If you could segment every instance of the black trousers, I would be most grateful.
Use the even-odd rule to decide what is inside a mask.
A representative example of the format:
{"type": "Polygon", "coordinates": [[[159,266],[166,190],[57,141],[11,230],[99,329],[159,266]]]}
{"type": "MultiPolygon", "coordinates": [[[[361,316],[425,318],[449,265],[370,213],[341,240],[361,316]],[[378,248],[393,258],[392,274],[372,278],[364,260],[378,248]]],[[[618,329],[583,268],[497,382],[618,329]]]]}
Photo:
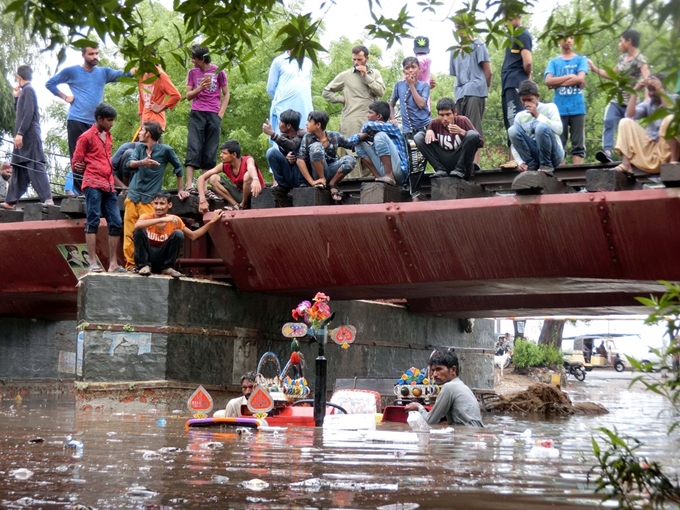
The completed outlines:
{"type": "MultiPolygon", "coordinates": [[[[77,141],[80,136],[93,125],[81,122],[72,120],[67,120],[67,134],[69,150],[69,154],[71,161],[75,150],[77,141]]],[[[80,174],[73,171],[73,184],[74,188],[78,194],[82,194],[82,173],[80,174]]]]}
{"type": "Polygon", "coordinates": [[[419,132],[414,138],[417,147],[424,157],[431,165],[435,171],[447,171],[445,172],[457,171],[464,175],[464,180],[470,180],[473,169],[474,156],[480,145],[480,139],[477,131],[469,130],[466,134],[457,150],[445,150],[436,140],[429,144],[425,144],[425,133],[419,132]]]}
{"type": "Polygon", "coordinates": [[[180,249],[184,243],[184,233],[180,230],[174,230],[165,243],[159,247],[150,245],[146,229],[135,229],[133,236],[134,242],[134,258],[137,269],[140,269],[147,265],[151,266],[152,273],[160,273],[162,270],[173,267],[177,258],[180,249]]]}

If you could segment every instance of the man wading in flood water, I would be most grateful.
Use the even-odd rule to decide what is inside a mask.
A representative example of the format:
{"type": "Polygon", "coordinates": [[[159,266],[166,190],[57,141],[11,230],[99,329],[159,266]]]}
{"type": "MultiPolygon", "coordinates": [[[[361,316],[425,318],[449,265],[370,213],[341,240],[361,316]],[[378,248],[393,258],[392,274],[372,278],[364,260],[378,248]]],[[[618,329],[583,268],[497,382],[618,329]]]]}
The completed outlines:
{"type": "Polygon", "coordinates": [[[429,413],[420,403],[412,402],[405,407],[405,411],[418,411],[425,419],[429,425],[437,425],[445,416],[449,425],[455,424],[476,427],[483,427],[479,405],[475,396],[468,386],[458,378],[459,364],[457,355],[447,351],[437,351],[432,354],[429,364],[433,377],[437,384],[442,385],[441,390],[433,407],[429,413]]]}

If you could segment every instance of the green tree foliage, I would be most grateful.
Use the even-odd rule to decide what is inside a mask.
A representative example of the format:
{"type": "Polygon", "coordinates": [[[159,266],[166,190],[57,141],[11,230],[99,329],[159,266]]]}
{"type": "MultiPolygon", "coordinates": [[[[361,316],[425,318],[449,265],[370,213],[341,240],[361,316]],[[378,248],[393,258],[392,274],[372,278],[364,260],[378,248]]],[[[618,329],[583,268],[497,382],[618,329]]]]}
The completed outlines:
{"type": "MultiPolygon", "coordinates": [[[[14,101],[12,93],[12,83],[8,80],[14,80],[16,70],[18,66],[23,64],[34,65],[37,60],[38,50],[15,23],[13,16],[1,15],[0,20],[0,134],[8,136],[13,135],[15,122],[14,101]]],[[[8,0],[0,0],[0,12],[4,12],[8,5],[8,0]]]]}
{"type": "Polygon", "coordinates": [[[517,339],[515,343],[512,356],[515,367],[519,369],[533,367],[562,366],[563,355],[560,349],[550,345],[538,345],[529,341],[517,339]]]}

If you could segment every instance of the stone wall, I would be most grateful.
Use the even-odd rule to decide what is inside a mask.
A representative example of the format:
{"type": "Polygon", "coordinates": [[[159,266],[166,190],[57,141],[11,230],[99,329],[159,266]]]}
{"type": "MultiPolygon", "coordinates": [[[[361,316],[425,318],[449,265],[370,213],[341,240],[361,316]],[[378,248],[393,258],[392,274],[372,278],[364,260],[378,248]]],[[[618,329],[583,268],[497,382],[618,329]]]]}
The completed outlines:
{"type": "Polygon", "coordinates": [[[74,379],[75,375],[76,355],[76,321],[51,321],[11,318],[0,318],[0,379],[74,379]]]}
{"type": "MultiPolygon", "coordinates": [[[[87,276],[80,287],[78,299],[78,320],[83,329],[82,380],[94,382],[168,380],[217,385],[237,385],[243,372],[254,370],[261,355],[269,350],[275,353],[284,365],[290,354],[290,341],[281,335],[281,326],[292,319],[290,313],[300,299],[239,292],[228,285],[197,280],[101,274],[87,276]]],[[[357,340],[346,350],[330,342],[326,347],[329,389],[337,378],[366,377],[395,379],[410,366],[425,367],[431,350],[437,347],[455,346],[461,358],[461,378],[472,388],[491,388],[493,384],[493,321],[476,320],[472,333],[463,333],[460,320],[413,314],[404,307],[364,301],[330,301],[331,309],[337,314],[333,325],[352,324],[357,328],[357,340]]],[[[305,374],[311,386],[314,378],[314,360],[318,351],[317,345],[304,340],[301,349],[307,365],[305,374]]]]}

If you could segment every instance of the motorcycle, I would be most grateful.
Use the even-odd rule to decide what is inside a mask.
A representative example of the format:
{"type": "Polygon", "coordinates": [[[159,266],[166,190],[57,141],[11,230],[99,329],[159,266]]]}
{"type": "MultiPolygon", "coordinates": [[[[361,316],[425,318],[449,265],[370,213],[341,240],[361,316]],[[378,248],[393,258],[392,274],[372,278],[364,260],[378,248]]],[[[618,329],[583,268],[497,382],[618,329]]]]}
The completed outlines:
{"type": "Polygon", "coordinates": [[[572,375],[579,381],[585,381],[586,373],[583,362],[577,361],[570,361],[564,360],[564,367],[568,375],[572,375]]]}

